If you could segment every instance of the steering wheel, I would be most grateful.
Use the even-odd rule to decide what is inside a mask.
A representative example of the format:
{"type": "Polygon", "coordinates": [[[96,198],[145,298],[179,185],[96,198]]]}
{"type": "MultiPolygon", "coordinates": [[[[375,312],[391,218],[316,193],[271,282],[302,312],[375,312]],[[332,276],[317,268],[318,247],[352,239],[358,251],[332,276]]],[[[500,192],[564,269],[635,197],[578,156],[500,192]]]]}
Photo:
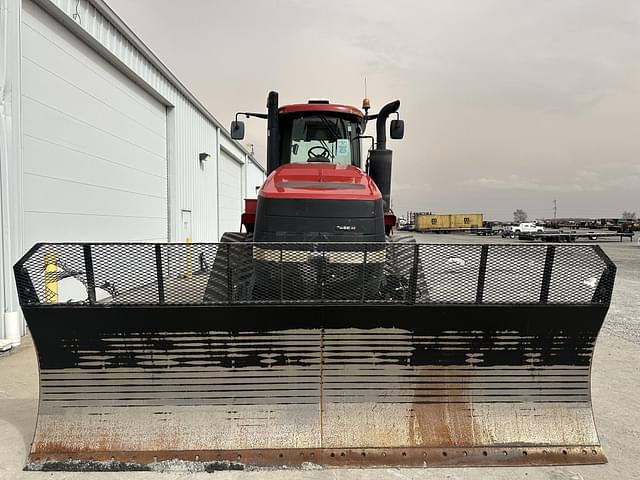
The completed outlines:
{"type": "Polygon", "coordinates": [[[330,162],[331,153],[324,145],[318,145],[313,147],[308,150],[308,162],[330,162]]]}

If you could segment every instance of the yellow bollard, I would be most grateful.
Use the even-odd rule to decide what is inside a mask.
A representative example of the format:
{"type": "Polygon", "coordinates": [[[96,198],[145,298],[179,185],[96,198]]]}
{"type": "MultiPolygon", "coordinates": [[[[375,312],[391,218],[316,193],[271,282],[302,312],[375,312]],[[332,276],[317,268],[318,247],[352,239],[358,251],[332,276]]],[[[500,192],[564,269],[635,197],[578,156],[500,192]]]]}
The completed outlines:
{"type": "Polygon", "coordinates": [[[186,259],[186,278],[191,278],[193,269],[193,255],[192,238],[187,236],[186,241],[187,244],[186,249],[187,256],[186,259]]]}
{"type": "Polygon", "coordinates": [[[57,257],[56,253],[52,251],[47,251],[44,256],[44,297],[45,303],[58,303],[58,276],[57,257]]]}

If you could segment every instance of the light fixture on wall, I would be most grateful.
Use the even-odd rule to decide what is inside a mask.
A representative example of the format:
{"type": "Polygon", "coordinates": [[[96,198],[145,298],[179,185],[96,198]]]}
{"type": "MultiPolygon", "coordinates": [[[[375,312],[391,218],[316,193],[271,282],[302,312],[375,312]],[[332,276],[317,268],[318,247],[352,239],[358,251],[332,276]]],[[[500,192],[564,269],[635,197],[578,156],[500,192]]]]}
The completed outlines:
{"type": "Polygon", "coordinates": [[[204,162],[205,162],[211,159],[211,155],[209,153],[203,152],[201,153],[199,153],[199,159],[201,163],[204,162]]]}

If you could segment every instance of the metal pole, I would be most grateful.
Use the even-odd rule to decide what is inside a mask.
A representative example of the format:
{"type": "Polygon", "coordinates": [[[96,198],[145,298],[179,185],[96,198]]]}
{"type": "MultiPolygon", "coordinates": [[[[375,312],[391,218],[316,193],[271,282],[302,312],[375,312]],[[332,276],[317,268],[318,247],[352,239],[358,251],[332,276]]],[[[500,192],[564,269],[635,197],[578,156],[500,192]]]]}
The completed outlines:
{"type": "Polygon", "coordinates": [[[540,295],[540,303],[548,303],[548,299],[549,295],[552,272],[556,248],[557,247],[553,245],[547,246],[544,269],[543,274],[541,290],[540,295]]]}
{"type": "Polygon", "coordinates": [[[322,254],[322,258],[320,264],[320,286],[321,290],[320,295],[320,302],[323,303],[325,299],[324,298],[325,275],[325,269],[326,253],[323,249],[322,254]]]}
{"type": "Polygon", "coordinates": [[[155,255],[156,267],[158,290],[158,300],[160,304],[165,304],[165,292],[162,265],[161,249],[161,245],[157,244],[155,246],[155,255]]]}
{"type": "Polygon", "coordinates": [[[47,250],[44,255],[44,301],[47,303],[58,303],[58,276],[57,253],[53,250],[47,250]]]}
{"type": "Polygon", "coordinates": [[[93,265],[92,256],[91,245],[85,244],[83,247],[84,256],[85,270],[87,285],[88,297],[90,304],[96,303],[96,295],[95,286],[94,269],[93,265]]]}
{"type": "Polygon", "coordinates": [[[282,246],[280,246],[280,302],[283,303],[284,299],[284,276],[283,257],[283,253],[282,246]]]}
{"type": "Polygon", "coordinates": [[[227,300],[230,304],[232,300],[233,290],[232,277],[231,262],[230,253],[231,243],[226,243],[227,255],[226,259],[227,263],[227,300]]]}
{"type": "Polygon", "coordinates": [[[489,245],[482,245],[481,250],[480,266],[479,271],[477,286],[476,297],[476,303],[479,304],[483,303],[483,298],[486,275],[487,264],[489,245]]]}
{"type": "Polygon", "coordinates": [[[367,244],[365,244],[364,247],[364,254],[362,272],[362,286],[361,297],[361,301],[364,302],[365,298],[365,290],[366,278],[367,256],[367,244]]]}
{"type": "Polygon", "coordinates": [[[412,269],[410,274],[409,285],[409,294],[407,299],[409,304],[414,304],[416,299],[417,281],[418,272],[419,252],[419,244],[415,244],[414,249],[412,269]]]}

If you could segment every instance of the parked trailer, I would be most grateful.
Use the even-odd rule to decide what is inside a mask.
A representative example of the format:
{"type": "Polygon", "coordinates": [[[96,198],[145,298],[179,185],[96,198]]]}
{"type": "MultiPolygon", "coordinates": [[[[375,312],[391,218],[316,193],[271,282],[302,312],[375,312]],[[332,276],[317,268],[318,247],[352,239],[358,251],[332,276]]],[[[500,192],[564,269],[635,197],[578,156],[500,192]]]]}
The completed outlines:
{"type": "Polygon", "coordinates": [[[531,241],[540,240],[544,242],[559,243],[571,243],[575,242],[579,239],[595,241],[605,238],[613,238],[618,237],[620,242],[625,238],[629,238],[630,241],[633,241],[633,232],[627,232],[593,231],[580,232],[582,231],[568,231],[546,232],[538,232],[522,233],[518,235],[518,239],[531,241]]]}
{"type": "Polygon", "coordinates": [[[498,234],[490,228],[483,227],[471,228],[436,228],[423,230],[413,229],[417,232],[422,233],[436,233],[440,234],[457,233],[465,233],[481,235],[494,235],[498,234]]]}

